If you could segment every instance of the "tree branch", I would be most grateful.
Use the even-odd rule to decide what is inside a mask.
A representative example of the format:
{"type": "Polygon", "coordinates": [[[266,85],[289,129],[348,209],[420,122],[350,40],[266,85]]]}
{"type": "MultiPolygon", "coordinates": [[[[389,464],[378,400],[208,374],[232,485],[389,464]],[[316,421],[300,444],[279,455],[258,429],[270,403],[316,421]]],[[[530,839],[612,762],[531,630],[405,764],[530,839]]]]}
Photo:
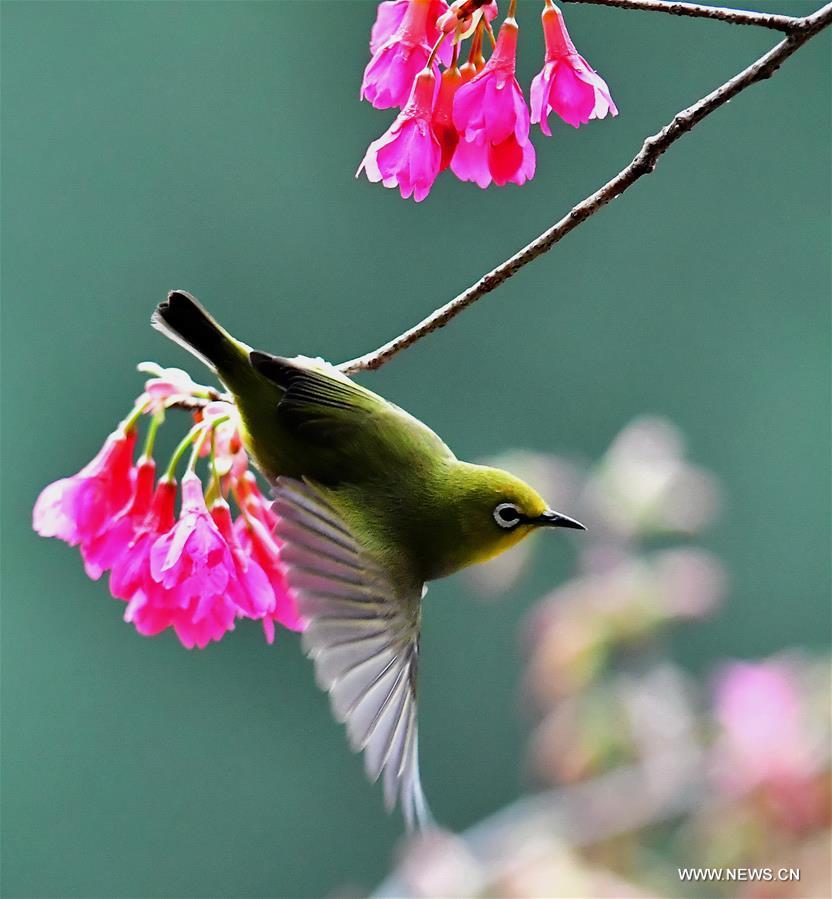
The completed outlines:
{"type": "Polygon", "coordinates": [[[681,111],[657,133],[647,138],[632,162],[598,190],[575,206],[567,215],[456,297],[432,313],[424,320],[374,351],[341,364],[338,368],[346,373],[377,369],[398,353],[430,333],[443,327],[461,312],[517,273],[524,266],[545,253],[579,225],[625,191],[643,176],[652,172],[661,156],[683,135],[691,130],[702,120],[751,85],[771,76],[783,62],[815,35],[832,23],[832,2],[812,14],[795,20],[795,30],[785,39],[746,68],[691,106],[681,111]]]}
{"type": "Polygon", "coordinates": [[[565,0],[565,2],[592,4],[619,8],[661,12],[676,16],[709,18],[732,24],[757,26],[789,33],[793,33],[803,27],[803,18],[718,7],[706,6],[701,4],[660,0],[565,0]]]}

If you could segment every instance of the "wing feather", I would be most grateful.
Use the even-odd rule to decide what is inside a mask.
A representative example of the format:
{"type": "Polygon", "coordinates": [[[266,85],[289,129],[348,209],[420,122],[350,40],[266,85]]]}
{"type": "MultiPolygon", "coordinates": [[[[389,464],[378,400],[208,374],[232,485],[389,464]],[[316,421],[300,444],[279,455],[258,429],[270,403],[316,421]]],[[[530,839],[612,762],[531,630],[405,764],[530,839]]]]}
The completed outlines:
{"type": "Polygon", "coordinates": [[[314,531],[296,524],[287,519],[281,522],[281,535],[284,542],[294,546],[299,546],[314,554],[319,554],[325,550],[328,558],[338,561],[345,565],[356,564],[358,558],[355,553],[337,544],[327,541],[314,531]]]}
{"type": "Polygon", "coordinates": [[[408,829],[426,827],[432,821],[422,790],[419,773],[416,692],[421,591],[402,596],[369,552],[357,541],[335,507],[321,490],[309,483],[280,477],[274,485],[274,510],[278,518],[275,531],[282,543],[281,556],[301,614],[309,621],[303,637],[303,648],[314,662],[317,683],[328,691],[335,719],[345,724],[351,748],[365,754],[365,768],[372,781],[383,775],[385,805],[390,811],[399,800],[408,829]]]}
{"type": "Polygon", "coordinates": [[[371,738],[367,741],[365,751],[365,767],[367,774],[374,782],[379,778],[390,755],[397,727],[405,712],[409,691],[406,674],[402,671],[373,727],[371,738]]]}

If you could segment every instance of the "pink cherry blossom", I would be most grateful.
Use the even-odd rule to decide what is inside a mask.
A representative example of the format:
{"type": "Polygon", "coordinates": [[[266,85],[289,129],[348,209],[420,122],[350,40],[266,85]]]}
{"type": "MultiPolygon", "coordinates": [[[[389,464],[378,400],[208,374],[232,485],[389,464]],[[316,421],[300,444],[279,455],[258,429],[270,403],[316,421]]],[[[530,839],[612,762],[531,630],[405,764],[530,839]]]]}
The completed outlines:
{"type": "Polygon", "coordinates": [[[95,458],[76,474],[49,484],[38,497],[33,512],[33,529],[42,536],[59,538],[72,546],[87,543],[99,535],[112,518],[131,498],[133,481],[135,474],[132,462],[136,434],[134,428],[127,431],[120,427],[110,435],[95,458]]]}
{"type": "Polygon", "coordinates": [[[453,123],[453,103],[456,92],[463,83],[463,76],[459,68],[455,66],[445,70],[442,75],[440,86],[433,112],[432,127],[441,149],[440,171],[448,169],[459,141],[459,134],[453,123]]]}
{"type": "Polygon", "coordinates": [[[468,83],[459,88],[454,99],[453,122],[461,136],[450,167],[461,180],[472,181],[484,189],[493,181],[501,186],[510,182],[520,185],[533,177],[535,169],[535,151],[529,139],[529,111],[515,75],[516,52],[518,28],[514,18],[507,18],[502,25],[494,52],[482,70],[468,83]]]}
{"type": "Polygon", "coordinates": [[[239,503],[243,504],[246,512],[263,523],[269,533],[273,531],[278,518],[272,510],[270,501],[260,491],[256,478],[251,471],[246,471],[236,482],[236,492],[235,497],[239,503]]]}
{"type": "Polygon", "coordinates": [[[157,486],[147,514],[124,547],[124,551],[112,561],[109,585],[111,595],[132,604],[127,620],[133,620],[141,634],[157,633],[167,627],[167,622],[157,630],[144,630],[140,623],[146,620],[146,616],[136,619],[134,614],[136,607],[146,606],[149,594],[160,589],[150,575],[150,549],[159,537],[172,529],[175,521],[175,504],[177,489],[176,482],[162,478],[157,486]]]}
{"type": "Polygon", "coordinates": [[[416,78],[407,104],[384,135],[370,144],[355,177],[363,170],[371,182],[382,181],[385,187],[398,187],[403,198],[413,196],[418,203],[427,196],[439,172],[442,154],[439,142],[433,132],[431,121],[436,78],[432,70],[424,69],[416,78]]]}
{"type": "Polygon", "coordinates": [[[546,49],[544,68],[533,80],[531,88],[531,123],[540,123],[541,131],[551,137],[548,115],[552,110],[566,122],[576,128],[592,119],[603,119],[608,113],[614,117],[618,111],[612,99],[607,84],[578,53],[568,34],[561,11],[548,0],[542,18],[546,49]]]}
{"type": "MultiPolygon", "coordinates": [[[[410,0],[398,28],[375,52],[365,70],[361,90],[361,97],[368,100],[375,108],[404,107],[411,95],[416,77],[426,66],[432,47],[429,35],[429,17],[433,4],[432,0],[410,0]]],[[[438,65],[433,64],[434,73],[438,76],[438,65]]],[[[441,47],[439,55],[441,59],[443,51],[441,47]]],[[[451,43],[449,38],[445,43],[451,43]]]]}
{"type": "Polygon", "coordinates": [[[134,536],[142,526],[149,512],[153,493],[155,473],[155,462],[151,459],[144,458],[137,464],[134,492],[131,500],[112,518],[107,522],[102,531],[89,541],[81,544],[81,552],[86,573],[91,579],[96,580],[106,571],[110,569],[128,548],[134,536]]]}
{"type": "MultiPolygon", "coordinates": [[[[378,5],[376,20],[371,30],[370,51],[373,56],[400,28],[412,0],[386,0],[378,5]]],[[[427,43],[431,48],[439,37],[438,19],[447,13],[448,6],[445,0],[428,0],[428,7],[425,33],[427,43]]],[[[452,48],[450,39],[440,47],[437,55],[446,66],[450,63],[452,48]]],[[[417,3],[425,0],[416,0],[417,3]]]]}
{"type": "MultiPolygon", "coordinates": [[[[215,456],[215,467],[220,477],[224,479],[228,477],[235,482],[244,475],[248,468],[248,457],[244,448],[240,432],[240,422],[237,408],[227,403],[212,403],[204,410],[203,420],[213,428],[213,444],[215,456]],[[229,419],[212,425],[220,416],[229,419]]],[[[207,439],[202,448],[202,455],[209,455],[212,443],[207,439]]]]}
{"type": "Polygon", "coordinates": [[[220,533],[225,540],[231,552],[235,568],[235,576],[230,580],[228,588],[229,596],[239,609],[238,616],[258,619],[274,610],[275,602],[275,594],[269,579],[263,568],[238,541],[234,530],[229,506],[225,501],[221,500],[212,504],[210,514],[220,533]]]}
{"type": "Polygon", "coordinates": [[[259,519],[250,516],[239,518],[235,524],[235,530],[239,544],[264,570],[271,584],[274,593],[275,603],[273,609],[263,620],[263,626],[267,641],[271,644],[274,639],[276,622],[293,631],[301,631],[305,629],[306,623],[299,613],[280,560],[280,549],[276,538],[259,519]]]}
{"type": "Polygon", "coordinates": [[[231,586],[237,572],[231,551],[208,511],[203,494],[201,480],[190,470],[182,479],[182,504],[179,519],[171,530],[158,538],[150,549],[150,571],[152,579],[164,590],[151,590],[140,609],[149,604],[156,614],[155,627],[165,622],[173,628],[183,645],[204,647],[212,640],[218,640],[228,631],[233,629],[239,608],[232,597],[231,586]]]}

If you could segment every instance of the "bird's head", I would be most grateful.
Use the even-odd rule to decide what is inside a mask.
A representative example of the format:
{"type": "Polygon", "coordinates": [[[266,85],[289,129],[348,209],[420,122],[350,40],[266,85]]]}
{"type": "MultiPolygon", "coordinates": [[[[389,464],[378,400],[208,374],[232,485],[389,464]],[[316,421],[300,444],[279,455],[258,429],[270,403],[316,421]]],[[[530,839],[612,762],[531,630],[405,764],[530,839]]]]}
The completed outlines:
{"type": "Polygon", "coordinates": [[[508,549],[538,529],[559,527],[585,530],[584,526],[573,518],[553,510],[533,488],[512,474],[497,468],[461,463],[463,467],[460,477],[455,480],[460,492],[457,500],[460,517],[459,525],[464,536],[461,549],[467,557],[461,566],[485,561],[508,549]]]}

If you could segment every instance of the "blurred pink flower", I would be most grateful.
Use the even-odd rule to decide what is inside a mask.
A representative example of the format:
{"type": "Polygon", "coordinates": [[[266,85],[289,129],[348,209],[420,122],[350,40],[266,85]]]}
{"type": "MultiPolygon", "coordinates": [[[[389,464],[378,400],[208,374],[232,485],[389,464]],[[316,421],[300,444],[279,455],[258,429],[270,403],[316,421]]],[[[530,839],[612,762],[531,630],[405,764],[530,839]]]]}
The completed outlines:
{"type": "MultiPolygon", "coordinates": [[[[429,19],[436,0],[410,0],[396,30],[374,53],[365,70],[361,88],[361,98],[368,100],[375,108],[403,107],[407,102],[417,75],[425,68],[432,48],[430,33],[438,34],[435,28],[435,18],[431,24],[429,19]]],[[[434,62],[433,69],[438,77],[438,66],[434,62]]]]}
{"type": "Polygon", "coordinates": [[[385,134],[370,145],[357,171],[357,177],[363,169],[371,182],[382,181],[385,187],[398,187],[403,198],[413,197],[417,203],[427,196],[439,172],[442,154],[439,143],[433,132],[431,122],[436,79],[432,71],[425,69],[416,77],[408,103],[385,134]]]}
{"type": "MultiPolygon", "coordinates": [[[[401,26],[410,4],[413,0],[386,0],[378,5],[376,20],[371,30],[370,51],[373,56],[388,40],[394,37],[401,26]]],[[[425,32],[426,41],[430,48],[435,44],[440,34],[438,20],[448,13],[448,5],[445,0],[427,0],[428,4],[425,32]]],[[[445,65],[449,65],[452,54],[452,45],[450,39],[442,45],[437,55],[445,65]]],[[[426,0],[414,0],[424,3],[426,0]]]]}
{"type": "Polygon", "coordinates": [[[133,428],[126,432],[122,427],[110,435],[96,457],[76,474],[49,484],[39,495],[33,510],[33,529],[42,536],[59,538],[72,546],[88,543],[100,534],[110,520],[130,499],[134,474],[132,462],[136,434],[133,428]]]}
{"type": "Polygon", "coordinates": [[[113,517],[107,522],[101,532],[80,547],[86,573],[92,580],[97,580],[103,572],[109,570],[129,547],[134,536],[142,525],[149,511],[154,488],[155,464],[153,460],[142,458],[136,468],[135,488],[131,500],[113,517]]]}
{"type": "Polygon", "coordinates": [[[596,679],[617,647],[638,645],[674,619],[705,616],[715,607],[723,595],[725,578],[718,560],[704,551],[693,549],[671,549],[645,557],[621,556],[608,560],[608,567],[574,578],[557,588],[533,611],[528,628],[532,646],[528,672],[530,685],[538,701],[544,706],[585,688],[596,679]]]}
{"type": "Polygon", "coordinates": [[[652,557],[653,571],[662,592],[664,608],[668,618],[691,619],[705,618],[713,613],[723,600],[727,589],[727,576],[718,559],[706,551],[694,548],[679,548],[661,551],[652,557]]]}
{"type": "Polygon", "coordinates": [[[456,92],[453,110],[453,123],[461,136],[451,163],[452,170],[461,180],[472,181],[485,189],[492,181],[501,186],[511,182],[519,185],[533,177],[535,169],[535,151],[529,139],[529,112],[521,89],[515,77],[515,70],[518,27],[514,19],[506,19],[501,27],[494,52],[482,70],[456,92]]]}
{"type": "Polygon", "coordinates": [[[551,137],[548,116],[552,110],[566,122],[576,128],[592,119],[603,119],[608,113],[614,117],[618,111],[611,97],[607,84],[578,53],[568,34],[561,11],[548,0],[542,15],[546,52],[544,67],[534,79],[531,88],[531,123],[540,123],[541,131],[551,137]]]}
{"type": "Polygon", "coordinates": [[[759,786],[791,788],[810,778],[815,770],[815,755],[803,718],[800,689],[795,672],[785,662],[772,660],[758,663],[735,662],[725,666],[717,680],[715,691],[715,714],[721,730],[715,749],[717,781],[731,795],[743,794],[759,786]]]}
{"type": "Polygon", "coordinates": [[[718,484],[713,476],[688,462],[682,433],[669,421],[660,417],[644,416],[634,420],[619,433],[587,481],[578,514],[585,514],[592,533],[628,540],[659,534],[676,533],[695,534],[715,519],[719,504],[718,484]]]}

